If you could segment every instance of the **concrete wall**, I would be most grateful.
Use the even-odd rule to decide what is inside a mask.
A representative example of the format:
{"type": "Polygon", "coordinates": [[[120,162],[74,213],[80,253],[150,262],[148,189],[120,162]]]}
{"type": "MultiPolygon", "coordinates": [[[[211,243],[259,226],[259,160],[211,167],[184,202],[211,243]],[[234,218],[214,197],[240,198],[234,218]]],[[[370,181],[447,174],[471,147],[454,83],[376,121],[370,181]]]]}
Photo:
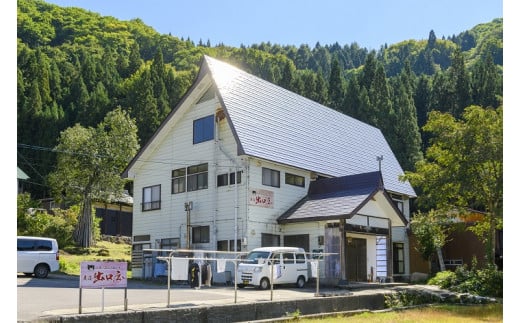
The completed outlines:
{"type": "Polygon", "coordinates": [[[156,323],[165,322],[171,323],[178,322],[235,322],[271,319],[289,316],[299,310],[301,316],[302,315],[360,310],[360,309],[377,310],[384,308],[384,294],[373,294],[367,295],[320,297],[309,299],[286,301],[261,302],[246,304],[237,304],[213,306],[170,308],[136,311],[121,312],[58,316],[39,320],[39,322],[97,322],[116,323],[120,322],[131,323],[152,322],[156,323]]]}

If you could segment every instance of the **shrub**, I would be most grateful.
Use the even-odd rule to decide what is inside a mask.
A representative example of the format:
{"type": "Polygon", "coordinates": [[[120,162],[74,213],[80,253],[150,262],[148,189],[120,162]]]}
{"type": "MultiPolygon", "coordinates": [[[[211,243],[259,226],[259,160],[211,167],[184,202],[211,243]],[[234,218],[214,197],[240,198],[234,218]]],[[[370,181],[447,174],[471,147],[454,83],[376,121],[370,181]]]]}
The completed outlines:
{"type": "Polygon", "coordinates": [[[454,272],[448,271],[439,272],[432,278],[428,282],[429,285],[435,285],[448,290],[461,293],[467,293],[482,296],[503,298],[503,273],[496,268],[496,266],[490,265],[482,269],[475,269],[477,268],[475,260],[471,270],[466,265],[458,267],[454,272]]]}
{"type": "Polygon", "coordinates": [[[456,280],[456,276],[455,272],[449,271],[441,271],[443,272],[438,272],[435,276],[428,280],[427,284],[430,285],[435,285],[440,287],[441,288],[445,289],[450,288],[455,285],[456,280]]]}

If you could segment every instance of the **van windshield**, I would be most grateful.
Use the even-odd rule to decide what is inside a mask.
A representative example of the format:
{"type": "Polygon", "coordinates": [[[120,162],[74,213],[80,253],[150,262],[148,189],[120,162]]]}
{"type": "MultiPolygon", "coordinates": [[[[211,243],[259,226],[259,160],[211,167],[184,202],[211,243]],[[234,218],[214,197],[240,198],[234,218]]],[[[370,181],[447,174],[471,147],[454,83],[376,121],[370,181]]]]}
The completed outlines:
{"type": "Polygon", "coordinates": [[[261,260],[265,260],[268,258],[269,254],[269,252],[261,251],[251,251],[244,260],[244,262],[249,263],[259,263],[264,262],[261,260]]]}

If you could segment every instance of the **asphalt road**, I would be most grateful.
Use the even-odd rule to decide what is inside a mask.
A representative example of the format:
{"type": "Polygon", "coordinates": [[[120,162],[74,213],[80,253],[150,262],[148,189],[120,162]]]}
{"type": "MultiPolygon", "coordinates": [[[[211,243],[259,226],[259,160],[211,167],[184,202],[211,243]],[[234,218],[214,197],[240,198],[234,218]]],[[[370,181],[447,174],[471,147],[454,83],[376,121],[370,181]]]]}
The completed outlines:
{"type": "MultiPolygon", "coordinates": [[[[171,284],[169,294],[167,282],[129,280],[127,287],[127,310],[140,310],[148,308],[161,308],[168,307],[195,306],[213,304],[231,304],[238,303],[268,301],[273,300],[310,298],[315,297],[316,292],[315,287],[299,289],[291,287],[277,287],[273,290],[259,290],[249,287],[235,291],[234,286],[219,286],[203,287],[199,290],[190,288],[188,284],[171,284]]],[[[79,277],[51,274],[45,279],[40,279],[18,275],[17,280],[17,322],[27,322],[42,317],[55,315],[78,314],[80,309],[79,277]]],[[[81,313],[95,313],[113,311],[124,311],[124,289],[106,289],[82,289],[81,296],[81,313]]],[[[321,288],[319,293],[327,291],[321,288]]]]}

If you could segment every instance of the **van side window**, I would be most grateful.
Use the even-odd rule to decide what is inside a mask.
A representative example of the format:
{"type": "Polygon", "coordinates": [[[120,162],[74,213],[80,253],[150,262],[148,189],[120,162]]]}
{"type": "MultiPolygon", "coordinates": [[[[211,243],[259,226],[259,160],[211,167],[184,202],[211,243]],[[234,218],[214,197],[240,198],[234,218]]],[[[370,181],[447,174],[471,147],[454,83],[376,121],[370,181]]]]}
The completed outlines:
{"type": "Polygon", "coordinates": [[[294,264],[294,254],[292,253],[283,253],[284,264],[294,264]]]}
{"type": "Polygon", "coordinates": [[[52,249],[52,243],[51,241],[41,240],[37,240],[36,243],[36,250],[41,251],[51,251],[52,249]]]}
{"type": "Polygon", "coordinates": [[[19,239],[17,241],[17,250],[20,251],[30,251],[34,250],[34,242],[33,240],[19,239]]]}
{"type": "Polygon", "coordinates": [[[304,263],[306,262],[305,255],[300,253],[298,254],[296,254],[296,263],[304,263]]]}
{"type": "Polygon", "coordinates": [[[280,258],[281,254],[277,253],[278,254],[274,254],[272,255],[273,263],[276,264],[280,264],[280,258]]]}

